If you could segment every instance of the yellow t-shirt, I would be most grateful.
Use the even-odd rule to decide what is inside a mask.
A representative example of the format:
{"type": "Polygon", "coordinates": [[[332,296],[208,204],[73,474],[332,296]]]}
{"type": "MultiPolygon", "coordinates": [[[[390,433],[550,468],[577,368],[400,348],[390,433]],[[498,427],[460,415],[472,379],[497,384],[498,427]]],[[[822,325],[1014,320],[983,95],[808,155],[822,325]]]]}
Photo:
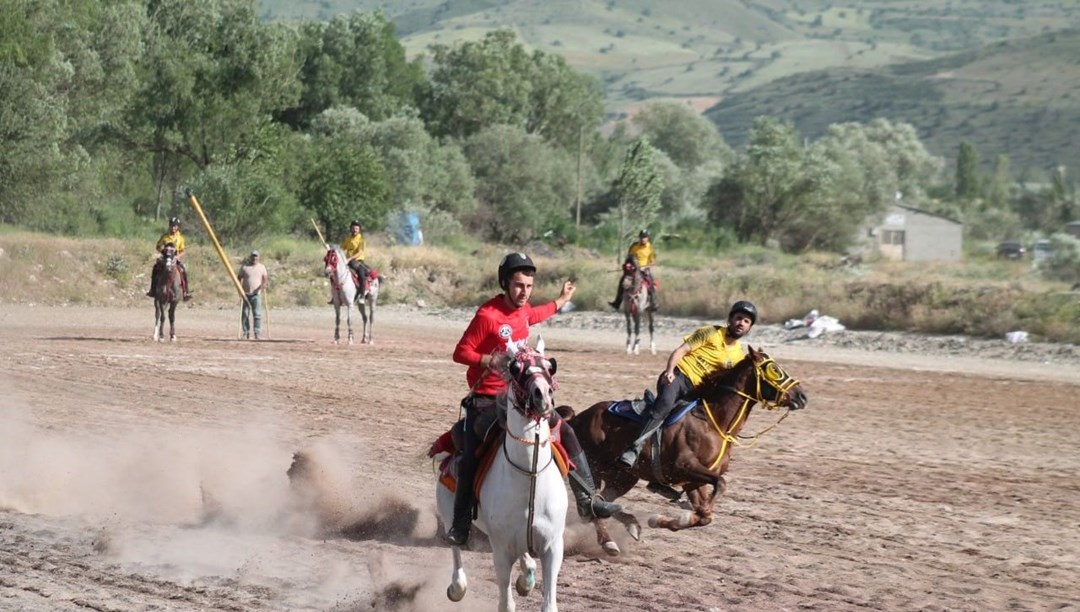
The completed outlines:
{"type": "Polygon", "coordinates": [[[683,339],[690,346],[691,350],[681,358],[677,365],[680,371],[696,386],[700,384],[705,377],[717,370],[730,369],[747,356],[741,341],[737,340],[730,345],[725,344],[726,328],[717,326],[706,326],[696,330],[683,339]]]}
{"type": "Polygon", "coordinates": [[[365,245],[363,235],[364,234],[360,233],[355,236],[351,234],[344,239],[340,246],[345,252],[346,258],[350,260],[354,259],[354,255],[356,255],[355,259],[364,260],[364,255],[365,245]]]}
{"type": "Polygon", "coordinates": [[[655,261],[655,253],[651,241],[645,244],[638,242],[633,243],[628,250],[628,256],[635,257],[639,268],[643,268],[652,265],[655,261]]]}
{"type": "Polygon", "coordinates": [[[177,231],[177,233],[173,234],[169,232],[164,233],[160,238],[156,245],[156,250],[160,253],[167,243],[171,243],[175,246],[177,254],[182,254],[185,250],[185,240],[181,232],[177,231]]]}

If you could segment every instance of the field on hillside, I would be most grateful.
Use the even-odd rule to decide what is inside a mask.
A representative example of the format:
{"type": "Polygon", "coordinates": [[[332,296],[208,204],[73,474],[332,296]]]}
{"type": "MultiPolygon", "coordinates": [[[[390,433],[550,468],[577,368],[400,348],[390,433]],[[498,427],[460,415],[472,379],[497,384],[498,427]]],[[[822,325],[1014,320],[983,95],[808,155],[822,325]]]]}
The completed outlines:
{"type": "Polygon", "coordinates": [[[420,53],[430,44],[477,38],[493,28],[513,27],[527,45],[565,56],[572,66],[602,79],[609,111],[620,112],[642,99],[732,95],[792,74],[834,68],[868,68],[935,57],[950,52],[975,49],[989,42],[1035,35],[1045,31],[1080,26],[1080,15],[1066,2],[1015,3],[1004,0],[955,3],[867,1],[848,7],[821,0],[788,1],[682,0],[659,6],[648,0],[608,0],[576,1],[416,0],[391,4],[381,0],[325,0],[318,2],[259,1],[263,19],[328,19],[357,10],[382,10],[395,21],[410,54],[420,53]]]}

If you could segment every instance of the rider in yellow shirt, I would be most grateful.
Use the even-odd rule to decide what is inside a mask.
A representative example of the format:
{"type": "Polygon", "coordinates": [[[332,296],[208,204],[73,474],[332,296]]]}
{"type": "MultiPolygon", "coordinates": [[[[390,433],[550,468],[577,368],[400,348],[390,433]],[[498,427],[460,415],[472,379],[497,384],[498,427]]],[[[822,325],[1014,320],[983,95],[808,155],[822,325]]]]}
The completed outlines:
{"type": "Polygon", "coordinates": [[[359,220],[353,220],[350,225],[350,232],[340,245],[345,253],[347,265],[357,273],[361,289],[358,293],[358,300],[366,293],[367,281],[370,271],[364,262],[365,248],[365,242],[362,232],[363,228],[359,220]]]}
{"type": "MultiPolygon", "coordinates": [[[[639,240],[629,246],[626,260],[632,260],[642,273],[648,292],[648,309],[654,312],[657,308],[654,283],[651,273],[651,266],[656,262],[655,251],[650,240],[650,235],[648,229],[643,229],[639,234],[639,240]]],[[[620,307],[623,296],[622,276],[617,288],[617,297],[609,304],[617,311],[620,307]]]]}
{"type": "MultiPolygon", "coordinates": [[[[180,230],[180,220],[176,217],[172,217],[169,222],[169,230],[160,237],[156,244],[157,253],[162,253],[166,245],[171,244],[175,249],[177,266],[181,273],[183,293],[183,301],[191,300],[192,295],[188,288],[188,282],[186,270],[183,264],[182,259],[186,249],[185,239],[180,230]]],[[[150,290],[145,294],[149,297],[154,297],[156,288],[157,278],[163,264],[160,256],[152,269],[150,290]]]]}
{"type": "Polygon", "coordinates": [[[639,436],[617,460],[625,466],[633,467],[645,442],[664,422],[670,414],[678,400],[693,396],[694,389],[708,376],[717,371],[730,369],[745,358],[746,351],[740,339],[749,332],[757,317],[757,309],[751,302],[743,300],[735,302],[729,312],[727,327],[709,325],[698,329],[684,338],[684,342],[669,355],[665,371],[660,375],[657,382],[657,399],[650,412],[648,420],[639,436]]]}

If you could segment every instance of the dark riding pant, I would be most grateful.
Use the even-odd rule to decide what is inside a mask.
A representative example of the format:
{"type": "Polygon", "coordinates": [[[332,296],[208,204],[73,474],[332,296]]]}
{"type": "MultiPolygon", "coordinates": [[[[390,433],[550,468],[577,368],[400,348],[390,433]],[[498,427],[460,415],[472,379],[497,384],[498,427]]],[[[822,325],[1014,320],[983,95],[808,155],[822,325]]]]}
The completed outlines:
{"type": "Polygon", "coordinates": [[[367,280],[370,273],[370,268],[361,260],[353,260],[348,262],[348,266],[358,275],[358,299],[366,293],[367,287],[367,280]]]}
{"type": "Polygon", "coordinates": [[[650,409],[648,418],[639,435],[619,458],[619,462],[626,466],[632,467],[636,461],[645,443],[654,432],[661,428],[664,422],[671,413],[675,405],[679,400],[692,396],[694,389],[692,382],[676,367],[674,371],[674,379],[669,384],[663,372],[659,375],[657,382],[657,399],[650,409]]]}

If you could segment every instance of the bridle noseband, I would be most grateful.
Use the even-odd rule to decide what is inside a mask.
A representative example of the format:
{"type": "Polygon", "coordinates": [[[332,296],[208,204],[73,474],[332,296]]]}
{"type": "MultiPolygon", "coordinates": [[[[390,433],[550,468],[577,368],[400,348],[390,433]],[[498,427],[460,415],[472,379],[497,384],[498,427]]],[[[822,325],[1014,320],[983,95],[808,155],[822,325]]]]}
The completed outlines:
{"type": "Polygon", "coordinates": [[[751,442],[744,444],[731,432],[737,430],[745,421],[754,403],[760,403],[765,409],[772,410],[779,408],[786,404],[790,393],[801,382],[786,373],[771,357],[765,355],[761,362],[754,361],[755,392],[753,396],[730,385],[722,385],[715,388],[731,391],[744,399],[738,411],[726,429],[721,427],[706,400],[701,400],[703,409],[709,421],[722,440],[721,449],[708,469],[713,470],[720,464],[730,445],[750,448],[757,444],[761,436],[778,426],[790,413],[790,408],[772,425],[750,437],[751,442]],[[762,380],[776,391],[776,397],[771,400],[764,398],[762,380]]]}

